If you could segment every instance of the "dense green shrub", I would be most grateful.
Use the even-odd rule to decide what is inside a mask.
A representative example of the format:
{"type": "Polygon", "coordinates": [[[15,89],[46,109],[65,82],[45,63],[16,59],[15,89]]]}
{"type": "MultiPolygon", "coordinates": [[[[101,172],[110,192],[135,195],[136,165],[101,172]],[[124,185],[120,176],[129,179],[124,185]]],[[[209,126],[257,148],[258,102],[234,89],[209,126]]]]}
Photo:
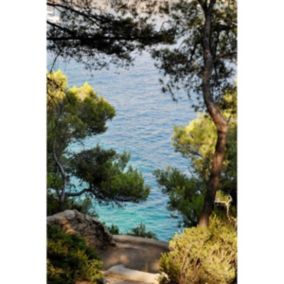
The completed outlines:
{"type": "Polygon", "coordinates": [[[131,231],[127,233],[128,235],[141,237],[148,238],[157,239],[156,234],[150,231],[148,231],[147,232],[146,227],[145,225],[141,223],[141,224],[136,227],[132,229],[131,230],[131,231]]]}
{"type": "Polygon", "coordinates": [[[87,245],[85,241],[79,236],[67,234],[59,227],[55,225],[49,226],[48,225],[48,230],[47,268],[48,274],[47,276],[49,284],[73,284],[79,280],[84,280],[93,283],[98,283],[102,278],[101,270],[102,264],[97,256],[94,248],[87,245]]]}
{"type": "Polygon", "coordinates": [[[111,226],[107,226],[108,231],[112,234],[115,235],[119,235],[120,233],[119,227],[116,225],[112,224],[111,226]]]}
{"type": "Polygon", "coordinates": [[[236,278],[237,239],[237,235],[235,226],[214,216],[210,219],[210,224],[208,228],[194,227],[185,229],[183,233],[176,235],[170,243],[170,252],[162,255],[160,266],[164,276],[161,278],[160,283],[164,284],[168,283],[171,284],[229,284],[234,282],[236,278]]]}

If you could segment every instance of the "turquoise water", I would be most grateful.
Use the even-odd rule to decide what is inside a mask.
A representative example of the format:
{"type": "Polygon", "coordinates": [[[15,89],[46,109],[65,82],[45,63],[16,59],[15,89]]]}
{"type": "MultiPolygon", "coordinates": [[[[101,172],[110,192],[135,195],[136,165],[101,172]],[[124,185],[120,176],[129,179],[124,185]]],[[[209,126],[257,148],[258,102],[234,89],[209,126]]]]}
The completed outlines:
{"type": "MultiPolygon", "coordinates": [[[[147,229],[153,231],[162,240],[169,240],[177,231],[181,230],[179,225],[181,220],[180,215],[167,209],[168,196],[162,193],[155,180],[153,173],[154,169],[163,168],[168,166],[177,167],[183,171],[188,173],[189,162],[178,153],[176,153],[171,145],[171,137],[174,126],[188,123],[195,115],[190,105],[190,101],[185,96],[175,103],[169,95],[163,94],[158,80],[161,76],[155,67],[152,60],[147,53],[137,57],[133,65],[129,70],[113,68],[91,72],[86,70],[80,64],[72,62],[57,61],[54,70],[59,68],[68,76],[69,86],[80,85],[85,82],[90,83],[98,94],[105,97],[116,109],[116,117],[108,125],[108,129],[104,134],[86,139],[84,143],[76,146],[82,148],[90,148],[99,143],[106,148],[113,148],[118,151],[129,151],[131,155],[131,164],[137,168],[143,173],[146,182],[151,188],[151,192],[147,201],[138,204],[126,203],[123,207],[102,205],[96,204],[95,207],[100,219],[109,225],[113,224],[118,225],[121,231],[125,232],[141,223],[145,224],[147,229]]],[[[50,57],[47,62],[52,62],[50,57]]]]}

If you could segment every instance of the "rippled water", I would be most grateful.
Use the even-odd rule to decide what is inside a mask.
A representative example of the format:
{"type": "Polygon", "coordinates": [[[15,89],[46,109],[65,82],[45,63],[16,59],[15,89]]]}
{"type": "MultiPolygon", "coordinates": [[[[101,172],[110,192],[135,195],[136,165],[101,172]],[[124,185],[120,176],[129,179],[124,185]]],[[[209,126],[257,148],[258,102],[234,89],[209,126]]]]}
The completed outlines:
{"type": "MultiPolygon", "coordinates": [[[[185,124],[194,117],[194,113],[190,106],[189,100],[185,97],[177,103],[173,102],[170,96],[161,93],[161,87],[158,80],[161,75],[155,67],[152,60],[148,54],[144,54],[136,58],[135,63],[129,70],[113,68],[107,70],[93,71],[92,74],[79,64],[74,62],[57,61],[55,69],[59,68],[68,76],[69,86],[80,85],[86,81],[91,84],[96,92],[107,99],[116,108],[116,116],[108,125],[108,129],[104,134],[86,139],[83,145],[77,147],[91,147],[99,143],[106,148],[111,147],[118,151],[129,151],[131,155],[131,164],[137,168],[143,173],[146,183],[151,186],[151,192],[147,201],[138,204],[128,203],[124,207],[96,205],[96,210],[99,214],[99,218],[108,224],[118,225],[121,231],[125,232],[141,223],[145,224],[147,229],[153,231],[162,240],[169,240],[179,229],[180,215],[176,212],[172,212],[167,209],[167,197],[158,187],[153,174],[154,169],[163,168],[168,166],[177,167],[187,173],[189,164],[179,153],[175,153],[171,143],[172,130],[175,125],[181,125],[185,124]]],[[[51,63],[51,57],[47,61],[51,63]]]]}

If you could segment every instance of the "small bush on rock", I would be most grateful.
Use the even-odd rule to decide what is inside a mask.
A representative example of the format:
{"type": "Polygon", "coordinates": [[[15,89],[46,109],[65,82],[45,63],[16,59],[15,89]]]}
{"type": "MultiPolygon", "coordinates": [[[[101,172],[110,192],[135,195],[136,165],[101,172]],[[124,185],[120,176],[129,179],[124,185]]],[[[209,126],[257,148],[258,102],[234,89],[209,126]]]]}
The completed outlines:
{"type": "Polygon", "coordinates": [[[120,233],[119,227],[116,225],[112,224],[111,226],[107,226],[108,231],[113,235],[119,235],[120,233]]]}
{"type": "Polygon", "coordinates": [[[98,260],[95,249],[87,245],[83,239],[75,235],[68,234],[61,230],[60,227],[53,225],[48,225],[48,248],[47,252],[48,260],[47,259],[48,284],[73,284],[77,281],[88,281],[91,283],[98,283],[102,278],[101,270],[102,264],[100,260],[98,260]]]}
{"type": "Polygon", "coordinates": [[[146,238],[157,239],[157,238],[156,234],[150,231],[148,231],[147,232],[146,227],[145,225],[141,223],[141,224],[136,227],[131,229],[131,231],[126,234],[128,235],[142,237],[146,238]]]}
{"type": "Polygon", "coordinates": [[[237,238],[236,230],[234,225],[224,221],[214,216],[211,220],[210,224],[208,228],[194,227],[185,229],[183,233],[175,236],[170,243],[170,252],[162,255],[160,263],[161,270],[163,275],[160,280],[160,283],[165,284],[229,284],[234,282],[236,278],[237,238]]]}

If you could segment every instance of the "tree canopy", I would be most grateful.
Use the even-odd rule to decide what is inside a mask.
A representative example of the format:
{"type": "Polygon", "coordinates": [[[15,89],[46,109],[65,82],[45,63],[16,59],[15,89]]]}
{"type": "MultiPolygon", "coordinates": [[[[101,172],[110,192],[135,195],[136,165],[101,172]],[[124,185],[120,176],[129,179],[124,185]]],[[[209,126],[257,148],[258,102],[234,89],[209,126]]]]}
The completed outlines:
{"type": "Polygon", "coordinates": [[[141,174],[135,169],[127,165],[130,158],[128,153],[118,154],[113,149],[105,150],[98,145],[94,148],[77,152],[69,148],[72,143],[80,142],[85,138],[92,135],[96,135],[107,131],[106,122],[114,117],[115,111],[113,107],[104,99],[96,94],[90,85],[86,83],[80,87],[74,87],[68,88],[66,76],[60,71],[47,74],[47,105],[48,121],[47,125],[48,147],[47,151],[48,171],[48,185],[49,193],[55,194],[59,203],[60,207],[64,207],[68,198],[79,196],[83,194],[95,198],[99,201],[110,202],[132,201],[136,202],[146,199],[149,193],[149,188],[144,184],[144,180],[141,174]],[[82,189],[78,190],[78,183],[82,189]]]}
{"type": "Polygon", "coordinates": [[[56,1],[48,0],[47,5],[54,8],[60,15],[60,22],[48,21],[48,49],[64,57],[71,57],[93,68],[108,67],[108,63],[127,64],[131,61],[131,55],[133,51],[151,47],[153,57],[157,60],[156,65],[163,73],[161,81],[163,85],[163,91],[172,93],[172,98],[176,99],[176,90],[182,90],[190,97],[194,94],[193,106],[197,109],[204,109],[210,117],[216,128],[217,137],[214,147],[214,151],[209,170],[209,174],[203,208],[199,220],[199,225],[208,226],[209,218],[214,208],[214,202],[217,190],[219,186],[226,149],[229,125],[227,120],[222,113],[218,104],[226,89],[230,88],[234,85],[235,67],[237,51],[237,5],[236,0],[214,0],[138,1],[112,0],[107,2],[107,7],[103,7],[102,2],[88,0],[80,1],[66,0],[56,1]],[[163,19],[160,25],[159,20],[163,19]]]}
{"type": "Polygon", "coordinates": [[[174,33],[176,45],[157,48],[153,51],[153,55],[157,62],[157,66],[163,73],[164,77],[161,81],[163,85],[163,91],[169,91],[174,97],[177,90],[182,90],[189,96],[195,94],[194,99],[199,100],[199,105],[196,101],[195,106],[204,107],[205,103],[202,99],[202,84],[204,67],[204,31],[205,23],[210,12],[210,33],[208,37],[212,59],[212,72],[210,82],[213,98],[217,99],[223,94],[223,90],[234,85],[235,66],[237,50],[237,18],[236,1],[231,1],[217,0],[213,1],[195,0],[180,0],[169,6],[167,8],[170,19],[168,23],[169,27],[174,28],[174,33]]]}
{"type": "Polygon", "coordinates": [[[163,42],[164,43],[172,42],[173,38],[173,31],[165,28],[162,24],[158,30],[150,20],[150,16],[146,14],[142,16],[133,9],[129,9],[129,6],[125,4],[125,1],[99,1],[85,0],[81,1],[67,0],[56,1],[54,0],[47,0],[48,7],[53,8],[59,15],[60,20],[57,22],[51,20],[47,20],[48,28],[47,35],[48,45],[48,49],[56,54],[66,58],[71,57],[93,69],[97,69],[108,66],[109,62],[121,65],[128,65],[132,58],[130,54],[134,51],[141,50],[148,46],[163,42]]]}

